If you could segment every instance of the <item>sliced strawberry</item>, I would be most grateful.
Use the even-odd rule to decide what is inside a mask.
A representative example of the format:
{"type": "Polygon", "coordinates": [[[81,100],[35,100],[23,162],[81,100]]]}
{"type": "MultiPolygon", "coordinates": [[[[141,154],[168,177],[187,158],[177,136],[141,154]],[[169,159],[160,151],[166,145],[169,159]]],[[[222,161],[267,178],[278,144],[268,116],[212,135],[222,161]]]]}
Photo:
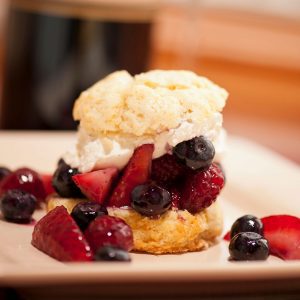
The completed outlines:
{"type": "Polygon", "coordinates": [[[104,202],[111,189],[113,181],[117,176],[118,172],[117,168],[106,168],[108,169],[99,170],[91,172],[80,174],[74,175],[72,178],[75,183],[80,189],[83,194],[89,199],[97,202],[101,204],[104,202]]]}
{"type": "Polygon", "coordinates": [[[190,173],[185,179],[184,186],[182,191],[182,195],[181,208],[188,210],[191,213],[197,213],[204,209],[208,207],[215,201],[217,197],[224,185],[224,177],[221,171],[217,165],[213,163],[207,170],[194,172],[190,173]]]}
{"type": "Polygon", "coordinates": [[[32,245],[34,246],[48,255],[61,261],[92,261],[92,256],[90,248],[82,233],[76,223],[63,206],[58,206],[38,221],[34,228],[32,236],[32,245]]]}
{"type": "Polygon", "coordinates": [[[49,194],[55,193],[55,191],[52,185],[52,175],[50,174],[41,174],[41,178],[43,183],[46,194],[47,195],[51,195],[49,194]]]}
{"type": "Polygon", "coordinates": [[[224,235],[223,239],[227,241],[230,241],[231,237],[230,235],[230,231],[229,231],[224,235]]]}
{"type": "Polygon", "coordinates": [[[270,253],[283,259],[288,260],[295,260],[300,259],[300,219],[296,217],[288,215],[272,215],[274,216],[265,217],[261,219],[264,226],[264,237],[268,240],[270,251],[270,253]]]}
{"type": "Polygon", "coordinates": [[[154,150],[154,144],[145,144],[136,148],[130,160],[125,168],[124,172],[121,178],[113,192],[111,198],[109,199],[108,206],[122,207],[123,206],[130,206],[131,200],[131,192],[135,186],[145,183],[149,179],[150,175],[151,167],[152,157],[154,150]]]}
{"type": "Polygon", "coordinates": [[[152,165],[151,178],[155,181],[159,183],[172,183],[183,175],[185,174],[186,167],[178,162],[174,155],[168,154],[166,154],[152,161],[152,165]]]}

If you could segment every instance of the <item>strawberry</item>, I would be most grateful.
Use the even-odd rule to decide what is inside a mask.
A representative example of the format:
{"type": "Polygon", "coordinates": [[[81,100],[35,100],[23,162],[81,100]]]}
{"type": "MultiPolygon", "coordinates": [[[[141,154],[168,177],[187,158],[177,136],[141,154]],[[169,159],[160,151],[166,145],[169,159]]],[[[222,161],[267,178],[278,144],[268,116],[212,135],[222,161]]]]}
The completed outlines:
{"type": "Polygon", "coordinates": [[[227,231],[223,238],[224,240],[229,241],[231,240],[231,234],[229,230],[228,233],[227,231]]]}
{"type": "Polygon", "coordinates": [[[55,193],[55,191],[52,185],[52,175],[50,174],[41,174],[41,178],[43,183],[46,194],[47,195],[54,193],[55,193]]]}
{"type": "Polygon", "coordinates": [[[216,164],[212,164],[207,170],[201,171],[192,172],[187,176],[185,180],[184,185],[182,192],[181,207],[187,210],[191,213],[197,213],[211,205],[215,201],[217,197],[224,185],[224,177],[220,169],[216,164]]]}
{"type": "Polygon", "coordinates": [[[166,189],[169,191],[169,192],[171,196],[171,207],[177,209],[180,207],[181,197],[181,193],[179,189],[180,188],[174,187],[176,186],[172,186],[166,189]]]}
{"type": "Polygon", "coordinates": [[[32,245],[52,257],[62,261],[92,261],[92,256],[90,248],[82,233],[76,223],[63,206],[59,206],[54,209],[36,223],[32,236],[32,245]]]}
{"type": "Polygon", "coordinates": [[[72,178],[75,183],[80,189],[83,194],[89,199],[96,202],[102,204],[105,200],[109,193],[111,189],[112,184],[114,180],[117,176],[118,171],[117,168],[106,168],[108,169],[99,170],[91,172],[80,174],[74,175],[72,178]]]}
{"type": "Polygon", "coordinates": [[[130,206],[131,202],[131,193],[134,187],[138,185],[143,184],[148,180],[150,176],[152,157],[154,150],[154,144],[145,144],[136,148],[132,156],[124,170],[123,174],[114,190],[110,199],[109,198],[108,206],[122,207],[123,206],[130,206]]]}
{"type": "Polygon", "coordinates": [[[300,219],[296,217],[287,215],[272,215],[274,216],[265,217],[261,219],[264,226],[264,237],[268,240],[270,251],[270,253],[283,259],[288,260],[295,260],[300,259],[300,219]]]}
{"type": "Polygon", "coordinates": [[[152,163],[152,167],[151,178],[155,181],[159,183],[171,183],[185,174],[186,167],[178,162],[175,156],[170,154],[166,154],[162,156],[153,160],[152,163]]]}

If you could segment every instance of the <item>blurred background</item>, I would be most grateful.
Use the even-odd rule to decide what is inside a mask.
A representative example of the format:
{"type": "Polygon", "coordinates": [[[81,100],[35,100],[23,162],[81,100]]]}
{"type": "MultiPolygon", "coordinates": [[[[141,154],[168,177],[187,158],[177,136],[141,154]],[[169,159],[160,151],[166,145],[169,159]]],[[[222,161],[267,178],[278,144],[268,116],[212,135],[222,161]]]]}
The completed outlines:
{"type": "Polygon", "coordinates": [[[73,102],[82,90],[112,71],[119,69],[125,69],[134,74],[151,69],[189,69],[208,77],[229,91],[230,95],[224,114],[224,124],[230,133],[247,137],[269,147],[300,164],[300,0],[181,0],[174,1],[140,0],[0,0],[0,129],[75,129],[76,125],[72,120],[71,114],[73,102]]]}

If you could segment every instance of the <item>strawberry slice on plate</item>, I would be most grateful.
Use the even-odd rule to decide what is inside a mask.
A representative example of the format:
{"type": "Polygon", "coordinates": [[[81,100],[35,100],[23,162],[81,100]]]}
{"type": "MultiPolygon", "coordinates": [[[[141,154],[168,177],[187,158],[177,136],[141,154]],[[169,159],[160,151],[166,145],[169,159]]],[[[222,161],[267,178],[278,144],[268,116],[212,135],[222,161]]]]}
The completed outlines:
{"type": "Polygon", "coordinates": [[[72,178],[75,183],[86,197],[91,200],[102,204],[105,200],[111,189],[112,184],[114,180],[117,176],[118,172],[117,168],[108,168],[104,169],[81,174],[74,175],[72,178]]]}
{"type": "Polygon", "coordinates": [[[295,260],[300,259],[300,219],[294,216],[286,215],[272,215],[274,216],[265,217],[261,219],[264,226],[264,237],[268,240],[270,251],[270,253],[281,258],[285,260],[295,260]]]}
{"type": "Polygon", "coordinates": [[[86,240],[76,223],[63,206],[58,206],[38,221],[34,228],[32,236],[32,245],[52,257],[62,261],[70,261],[74,262],[79,261],[92,261],[92,256],[90,248],[86,240]]]}
{"type": "Polygon", "coordinates": [[[130,206],[131,202],[131,193],[134,187],[141,184],[145,183],[149,178],[151,169],[152,157],[154,150],[154,144],[144,144],[135,149],[135,150],[125,169],[123,174],[118,183],[112,194],[111,198],[109,199],[108,206],[122,207],[123,206],[130,206]]]}

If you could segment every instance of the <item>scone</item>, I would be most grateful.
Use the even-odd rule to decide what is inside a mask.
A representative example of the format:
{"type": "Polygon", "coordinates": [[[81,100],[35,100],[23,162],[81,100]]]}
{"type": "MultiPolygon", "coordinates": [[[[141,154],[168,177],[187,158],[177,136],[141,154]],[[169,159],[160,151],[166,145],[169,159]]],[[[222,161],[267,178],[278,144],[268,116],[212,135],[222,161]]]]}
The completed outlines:
{"type": "Polygon", "coordinates": [[[133,250],[156,254],[167,253],[180,253],[205,249],[214,243],[222,230],[222,213],[216,200],[224,184],[224,176],[219,164],[224,151],[226,134],[222,127],[222,111],[228,95],[226,91],[205,78],[188,71],[163,71],[158,70],[140,74],[133,77],[125,71],[115,72],[82,93],[75,103],[73,113],[75,121],[79,121],[78,140],[76,147],[64,155],[64,164],[74,171],[71,184],[70,193],[61,193],[59,178],[60,165],[54,176],[54,186],[58,194],[48,200],[48,210],[60,205],[67,206],[69,213],[78,202],[90,200],[100,203],[107,208],[109,215],[123,219],[133,229],[134,245],[133,250]],[[83,197],[76,200],[72,190],[80,188],[83,197]]]}

